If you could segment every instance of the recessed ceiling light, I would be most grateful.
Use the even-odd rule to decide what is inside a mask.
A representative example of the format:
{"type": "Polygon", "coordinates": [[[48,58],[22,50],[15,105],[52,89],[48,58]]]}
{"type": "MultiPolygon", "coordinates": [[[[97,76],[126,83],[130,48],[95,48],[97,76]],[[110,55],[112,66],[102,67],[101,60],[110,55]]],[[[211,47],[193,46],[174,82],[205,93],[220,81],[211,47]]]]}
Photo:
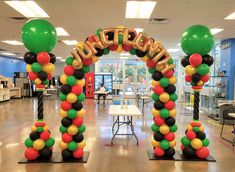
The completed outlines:
{"type": "Polygon", "coordinates": [[[0,41],[11,45],[22,45],[24,44],[16,40],[6,40],[4,41],[0,41]]]}
{"type": "Polygon", "coordinates": [[[62,59],[62,57],[56,57],[56,59],[62,59]]]}
{"type": "Polygon", "coordinates": [[[178,43],[177,46],[181,46],[181,43],[178,43]]]}
{"type": "Polygon", "coordinates": [[[137,33],[137,34],[141,32],[143,32],[144,29],[142,28],[135,28],[135,29],[137,33]]]}
{"type": "Polygon", "coordinates": [[[12,53],[4,52],[0,54],[3,54],[1,55],[11,56],[15,56],[17,54],[12,53]]]}
{"type": "Polygon", "coordinates": [[[66,32],[68,31],[65,31],[65,29],[61,27],[57,27],[56,30],[58,36],[68,36],[70,35],[66,32]]]}
{"type": "Polygon", "coordinates": [[[210,28],[211,34],[213,34],[214,35],[224,30],[225,29],[216,28],[212,28],[211,30],[210,28]]]}
{"type": "Polygon", "coordinates": [[[13,0],[15,1],[3,1],[7,4],[26,17],[49,17],[48,15],[36,2],[32,1],[19,1],[13,0]]]}
{"type": "Polygon", "coordinates": [[[235,19],[235,12],[232,13],[223,19],[227,20],[231,20],[235,19]]]}
{"type": "Polygon", "coordinates": [[[136,18],[143,19],[150,18],[151,15],[153,10],[154,9],[157,2],[155,1],[127,1],[126,4],[126,9],[125,18],[133,18],[131,19],[136,18]]]}
{"type": "Polygon", "coordinates": [[[180,50],[180,49],[175,48],[171,48],[166,51],[171,52],[176,52],[180,50]]]}
{"type": "Polygon", "coordinates": [[[63,62],[67,60],[63,59],[61,60],[59,60],[63,62]]]}
{"type": "Polygon", "coordinates": [[[75,40],[63,40],[61,41],[67,45],[77,45],[79,43],[75,40]]]}

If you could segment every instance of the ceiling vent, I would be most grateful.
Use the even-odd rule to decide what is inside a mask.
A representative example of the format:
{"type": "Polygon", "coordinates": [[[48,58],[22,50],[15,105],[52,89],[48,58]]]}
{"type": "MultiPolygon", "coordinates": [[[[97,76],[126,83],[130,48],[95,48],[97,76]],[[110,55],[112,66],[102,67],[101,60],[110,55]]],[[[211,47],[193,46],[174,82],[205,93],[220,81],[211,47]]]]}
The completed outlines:
{"type": "Polygon", "coordinates": [[[25,17],[9,17],[8,19],[13,22],[16,23],[24,23],[29,20],[25,17]]]}
{"type": "Polygon", "coordinates": [[[169,19],[165,18],[151,18],[149,22],[151,24],[168,24],[169,23],[169,19]]]}

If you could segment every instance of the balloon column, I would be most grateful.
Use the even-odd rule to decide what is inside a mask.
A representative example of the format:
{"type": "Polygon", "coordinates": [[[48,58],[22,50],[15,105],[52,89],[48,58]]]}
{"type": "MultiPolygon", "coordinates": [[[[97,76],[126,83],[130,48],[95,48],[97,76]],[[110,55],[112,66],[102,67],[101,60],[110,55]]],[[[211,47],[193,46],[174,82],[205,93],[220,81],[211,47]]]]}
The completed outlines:
{"type": "Polygon", "coordinates": [[[56,57],[54,54],[50,53],[54,48],[57,42],[57,38],[56,31],[53,25],[46,20],[38,19],[34,19],[27,22],[23,27],[21,33],[21,37],[25,47],[30,51],[24,54],[24,60],[27,64],[26,69],[28,73],[28,78],[35,84],[38,95],[38,119],[35,123],[28,139],[26,139],[25,144],[27,148],[25,152],[25,156],[27,160],[44,159],[49,159],[52,155],[52,147],[55,141],[50,135],[50,131],[48,129],[44,120],[43,113],[43,91],[48,84],[52,78],[52,74],[55,69],[54,64],[56,61],[56,57]]]}
{"type": "Polygon", "coordinates": [[[149,69],[149,72],[152,73],[154,92],[152,96],[155,103],[152,112],[154,119],[154,123],[152,126],[152,130],[154,133],[154,137],[152,143],[154,150],[156,156],[163,156],[172,157],[175,153],[174,147],[176,144],[174,132],[178,129],[175,123],[175,118],[176,114],[175,103],[177,96],[175,93],[176,89],[174,85],[176,82],[176,78],[174,75],[174,66],[173,61],[168,53],[160,42],[154,40],[143,32],[137,33],[133,28],[126,28],[122,26],[119,26],[114,28],[100,29],[97,30],[96,34],[91,35],[84,41],[78,43],[76,47],[72,52],[72,56],[67,58],[66,63],[67,66],[64,69],[64,74],[61,75],[60,80],[62,84],[60,97],[61,103],[60,116],[62,117],[60,131],[62,134],[62,140],[60,143],[60,147],[62,150],[62,155],[64,159],[82,158],[83,154],[83,149],[85,145],[83,134],[85,127],[83,124],[83,119],[85,112],[82,102],[86,99],[83,93],[83,88],[85,84],[84,74],[90,71],[90,65],[98,61],[100,56],[109,54],[110,51],[120,53],[123,51],[128,52],[132,55],[135,55],[145,62],[149,69]]]}
{"type": "Polygon", "coordinates": [[[207,158],[209,155],[209,151],[207,147],[209,145],[209,141],[206,137],[203,126],[199,121],[199,110],[200,92],[204,84],[204,83],[208,82],[210,77],[209,73],[210,71],[210,67],[213,63],[213,57],[207,54],[213,49],[214,42],[214,38],[211,33],[209,28],[205,26],[199,25],[195,25],[186,29],[182,36],[181,41],[181,46],[183,50],[187,55],[181,61],[182,66],[185,67],[185,74],[186,72],[185,80],[190,83],[194,92],[194,101],[193,120],[187,127],[185,134],[187,134],[181,140],[181,147],[183,154],[186,158],[207,158]]]}

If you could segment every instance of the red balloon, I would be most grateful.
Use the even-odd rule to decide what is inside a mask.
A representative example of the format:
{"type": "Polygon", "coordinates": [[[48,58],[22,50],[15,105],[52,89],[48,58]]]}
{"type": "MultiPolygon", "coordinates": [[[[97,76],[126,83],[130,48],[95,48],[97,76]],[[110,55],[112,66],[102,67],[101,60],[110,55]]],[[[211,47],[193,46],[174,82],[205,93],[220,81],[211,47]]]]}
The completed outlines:
{"type": "Polygon", "coordinates": [[[31,147],[29,149],[28,147],[25,151],[25,158],[28,160],[34,160],[38,158],[39,154],[39,152],[31,147]]]}
{"type": "Polygon", "coordinates": [[[118,47],[118,45],[112,45],[108,47],[111,51],[115,51],[118,47]]]}
{"type": "Polygon", "coordinates": [[[73,152],[73,156],[74,158],[78,158],[78,159],[83,157],[84,153],[83,149],[79,148],[73,152]]]}
{"type": "Polygon", "coordinates": [[[71,134],[65,133],[63,135],[62,133],[62,138],[63,142],[68,143],[72,141],[73,137],[74,136],[69,135],[71,134]]]}
{"type": "Polygon", "coordinates": [[[48,74],[48,80],[51,80],[52,78],[52,74],[48,74]]]}
{"type": "Polygon", "coordinates": [[[168,71],[164,74],[162,75],[165,77],[169,78],[173,76],[174,74],[174,70],[170,70],[168,71]]]}
{"type": "Polygon", "coordinates": [[[164,88],[158,85],[157,84],[154,88],[154,93],[159,95],[164,92],[164,88]]]}
{"type": "Polygon", "coordinates": [[[169,101],[164,104],[164,106],[166,109],[171,110],[175,108],[175,105],[174,101],[170,101],[172,100],[169,101]]]}
{"type": "Polygon", "coordinates": [[[191,82],[192,78],[192,76],[186,75],[185,78],[186,83],[187,82],[191,82]]]}
{"type": "Polygon", "coordinates": [[[196,133],[193,131],[187,131],[186,135],[188,139],[193,140],[195,137],[196,139],[196,133]]]}
{"type": "Polygon", "coordinates": [[[189,59],[190,64],[195,67],[199,66],[202,62],[202,56],[199,54],[192,54],[189,59]]]}
{"type": "Polygon", "coordinates": [[[65,101],[64,100],[61,104],[61,108],[66,111],[70,110],[72,107],[72,106],[69,102],[65,101]]]}
{"type": "Polygon", "coordinates": [[[127,45],[123,44],[122,47],[122,48],[124,51],[128,51],[129,52],[132,48],[132,46],[127,45]]]}
{"type": "Polygon", "coordinates": [[[38,74],[34,72],[30,71],[32,72],[29,72],[28,76],[31,81],[36,80],[34,79],[38,78],[38,74]]]}
{"type": "Polygon", "coordinates": [[[83,123],[83,119],[82,118],[78,116],[78,117],[75,118],[72,123],[76,126],[77,126],[77,127],[82,125],[83,123]]]}
{"type": "Polygon", "coordinates": [[[88,41],[91,42],[96,42],[95,35],[91,35],[88,37],[88,41]]]}
{"type": "Polygon", "coordinates": [[[152,59],[148,59],[146,63],[146,64],[149,68],[153,68],[157,66],[156,65],[157,63],[152,61],[152,59]]]}
{"type": "Polygon", "coordinates": [[[42,65],[46,64],[50,62],[50,55],[46,52],[39,52],[41,53],[37,54],[37,59],[38,63],[42,65]]]}
{"type": "Polygon", "coordinates": [[[164,155],[165,153],[165,151],[159,147],[157,147],[154,149],[154,153],[155,155],[160,157],[164,155]]]}
{"type": "Polygon", "coordinates": [[[203,159],[208,157],[209,156],[209,152],[208,148],[207,148],[203,146],[204,147],[200,147],[202,148],[196,150],[196,156],[203,159]]]}
{"type": "Polygon", "coordinates": [[[183,151],[185,147],[182,143],[180,147],[182,151],[183,151]]]}
{"type": "Polygon", "coordinates": [[[83,65],[88,66],[90,66],[91,65],[93,61],[92,62],[92,58],[87,58],[89,59],[83,59],[82,61],[83,65]]]}
{"type": "Polygon", "coordinates": [[[49,139],[50,137],[50,133],[48,131],[44,131],[40,134],[40,138],[45,141],[49,139]]]}
{"type": "Polygon", "coordinates": [[[66,66],[64,69],[64,73],[67,75],[73,75],[75,70],[73,67],[74,66],[66,66]]]}
{"type": "Polygon", "coordinates": [[[83,92],[83,88],[79,85],[75,85],[73,86],[72,87],[72,93],[76,94],[77,95],[81,94],[83,92]]]}
{"type": "Polygon", "coordinates": [[[194,127],[200,127],[201,125],[201,123],[199,122],[194,121],[190,123],[192,124],[191,125],[194,127]]]}
{"type": "Polygon", "coordinates": [[[203,75],[205,76],[201,76],[201,80],[205,83],[209,81],[210,78],[209,75],[203,75]]]}
{"type": "Polygon", "coordinates": [[[164,119],[159,116],[156,116],[154,119],[155,124],[159,126],[163,125],[165,121],[164,119]]]}
{"type": "Polygon", "coordinates": [[[34,125],[37,127],[44,127],[46,125],[45,122],[41,121],[37,121],[37,123],[36,121],[34,125]]]}
{"type": "Polygon", "coordinates": [[[164,136],[166,140],[170,142],[174,140],[175,138],[175,134],[172,132],[170,132],[165,135],[164,136]]]}

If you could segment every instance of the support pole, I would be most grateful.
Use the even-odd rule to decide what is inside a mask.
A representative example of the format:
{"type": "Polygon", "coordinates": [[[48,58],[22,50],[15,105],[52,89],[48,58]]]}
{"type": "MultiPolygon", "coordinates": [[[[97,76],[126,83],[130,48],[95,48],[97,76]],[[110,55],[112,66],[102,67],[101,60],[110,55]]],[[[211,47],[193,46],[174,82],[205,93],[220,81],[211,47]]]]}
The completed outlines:
{"type": "Polygon", "coordinates": [[[200,92],[194,91],[194,102],[193,117],[194,120],[199,120],[199,110],[200,96],[200,92]]]}
{"type": "Polygon", "coordinates": [[[43,106],[43,91],[38,91],[38,119],[43,119],[43,109],[44,111],[43,106]]]}

